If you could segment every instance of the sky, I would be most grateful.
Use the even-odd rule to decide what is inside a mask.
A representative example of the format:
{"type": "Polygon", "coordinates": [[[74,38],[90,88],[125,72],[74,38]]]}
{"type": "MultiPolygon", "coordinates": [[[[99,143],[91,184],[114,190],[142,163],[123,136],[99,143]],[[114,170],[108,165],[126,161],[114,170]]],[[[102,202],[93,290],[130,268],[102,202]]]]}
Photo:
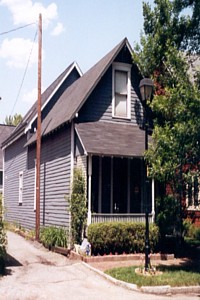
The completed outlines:
{"type": "MultiPolygon", "coordinates": [[[[30,0],[0,0],[0,13],[1,17],[0,28],[0,95],[1,99],[0,104],[0,123],[4,123],[6,116],[12,116],[16,113],[24,116],[31,106],[37,100],[38,52],[38,34],[37,36],[39,14],[42,13],[42,92],[75,60],[84,73],[96,63],[123,39],[127,37],[132,47],[135,43],[140,41],[140,37],[143,27],[142,0],[40,0],[36,1],[30,0]]],[[[153,4],[154,0],[148,0],[149,4],[153,4]]]]}

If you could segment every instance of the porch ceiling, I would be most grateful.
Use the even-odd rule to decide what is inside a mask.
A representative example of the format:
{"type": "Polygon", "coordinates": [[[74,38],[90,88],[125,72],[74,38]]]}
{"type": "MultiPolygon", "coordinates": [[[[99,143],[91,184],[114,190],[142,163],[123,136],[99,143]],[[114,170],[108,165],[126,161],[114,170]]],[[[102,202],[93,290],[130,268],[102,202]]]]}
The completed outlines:
{"type": "Polygon", "coordinates": [[[104,122],[98,121],[100,122],[96,122],[84,123],[76,124],[75,127],[78,137],[85,150],[88,154],[111,156],[136,157],[141,157],[144,153],[144,143],[145,135],[144,131],[140,129],[137,125],[132,125],[128,124],[104,122]]]}

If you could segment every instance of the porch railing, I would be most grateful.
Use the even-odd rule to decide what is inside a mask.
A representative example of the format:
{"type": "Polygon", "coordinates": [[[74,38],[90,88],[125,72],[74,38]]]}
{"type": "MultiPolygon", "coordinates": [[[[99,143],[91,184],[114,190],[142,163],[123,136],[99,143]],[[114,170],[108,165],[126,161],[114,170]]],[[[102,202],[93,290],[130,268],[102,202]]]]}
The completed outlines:
{"type": "MultiPolygon", "coordinates": [[[[120,214],[98,213],[94,213],[93,212],[91,221],[92,223],[111,222],[115,221],[126,222],[141,222],[145,223],[145,214],[143,213],[124,214],[120,214]]],[[[151,212],[149,215],[149,223],[152,223],[153,218],[151,212]]]]}

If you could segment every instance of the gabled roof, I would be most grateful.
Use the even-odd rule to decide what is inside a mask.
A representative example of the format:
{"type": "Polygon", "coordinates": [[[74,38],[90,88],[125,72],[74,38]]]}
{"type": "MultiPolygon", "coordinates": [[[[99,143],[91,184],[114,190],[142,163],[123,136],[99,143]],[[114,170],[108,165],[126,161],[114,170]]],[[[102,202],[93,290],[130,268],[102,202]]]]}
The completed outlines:
{"type": "MultiPolygon", "coordinates": [[[[0,145],[11,135],[15,128],[15,126],[10,125],[0,124],[0,145]]],[[[4,168],[3,167],[3,156],[1,146],[0,148],[0,169],[4,168]]]]}
{"type": "Polygon", "coordinates": [[[86,154],[101,155],[107,156],[134,157],[143,157],[145,149],[144,146],[145,134],[144,130],[141,130],[138,126],[134,126],[129,124],[123,124],[106,122],[98,121],[100,122],[87,123],[83,123],[75,124],[76,133],[86,154]]]}
{"type": "MultiPolygon", "coordinates": [[[[114,48],[96,64],[90,69],[80,78],[71,85],[61,96],[55,105],[43,121],[42,124],[42,134],[43,136],[49,133],[65,123],[72,120],[76,114],[85,102],[90,94],[112,63],[116,57],[126,44],[131,54],[132,50],[127,38],[125,38],[114,48]]],[[[36,137],[34,135],[27,144],[29,144],[35,141],[36,137]]]]}
{"type": "MultiPolygon", "coordinates": [[[[68,66],[59,76],[42,94],[41,99],[41,110],[46,106],[52,97],[64,81],[70,74],[73,70],[75,67],[80,76],[82,76],[82,72],[76,62],[74,62],[68,66]]],[[[29,110],[23,118],[21,123],[17,126],[10,137],[5,141],[4,145],[5,145],[11,142],[11,143],[20,136],[31,128],[31,124],[36,120],[37,116],[37,101],[36,101],[29,110]]]]}

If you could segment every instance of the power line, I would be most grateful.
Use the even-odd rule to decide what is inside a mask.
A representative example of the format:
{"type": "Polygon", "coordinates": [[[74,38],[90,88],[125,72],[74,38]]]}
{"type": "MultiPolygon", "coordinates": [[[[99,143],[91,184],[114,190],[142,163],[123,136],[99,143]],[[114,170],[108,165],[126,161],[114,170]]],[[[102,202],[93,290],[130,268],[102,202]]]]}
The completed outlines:
{"type": "Polygon", "coordinates": [[[37,34],[37,30],[36,30],[34,38],[32,45],[32,47],[30,51],[28,59],[24,73],[22,78],[22,82],[21,82],[19,90],[15,101],[12,109],[11,114],[11,116],[17,103],[21,92],[22,88],[25,78],[27,71],[31,56],[34,46],[34,45],[36,38],[37,34]]]}
{"type": "MultiPolygon", "coordinates": [[[[17,103],[20,95],[21,91],[25,78],[28,68],[28,67],[30,60],[31,56],[34,46],[35,41],[37,36],[37,30],[36,30],[33,41],[31,49],[29,55],[25,70],[22,78],[22,82],[21,82],[19,90],[14,104],[10,115],[12,115],[12,114],[17,103]]],[[[7,167],[6,171],[8,171],[11,167],[13,163],[13,162],[7,167]]],[[[4,127],[0,133],[0,137],[3,133],[4,129],[4,127]]]]}
{"type": "Polygon", "coordinates": [[[5,35],[12,32],[17,31],[32,25],[36,24],[35,21],[34,23],[30,23],[26,25],[18,27],[18,28],[11,29],[11,30],[0,33],[0,36],[5,35]]]}

